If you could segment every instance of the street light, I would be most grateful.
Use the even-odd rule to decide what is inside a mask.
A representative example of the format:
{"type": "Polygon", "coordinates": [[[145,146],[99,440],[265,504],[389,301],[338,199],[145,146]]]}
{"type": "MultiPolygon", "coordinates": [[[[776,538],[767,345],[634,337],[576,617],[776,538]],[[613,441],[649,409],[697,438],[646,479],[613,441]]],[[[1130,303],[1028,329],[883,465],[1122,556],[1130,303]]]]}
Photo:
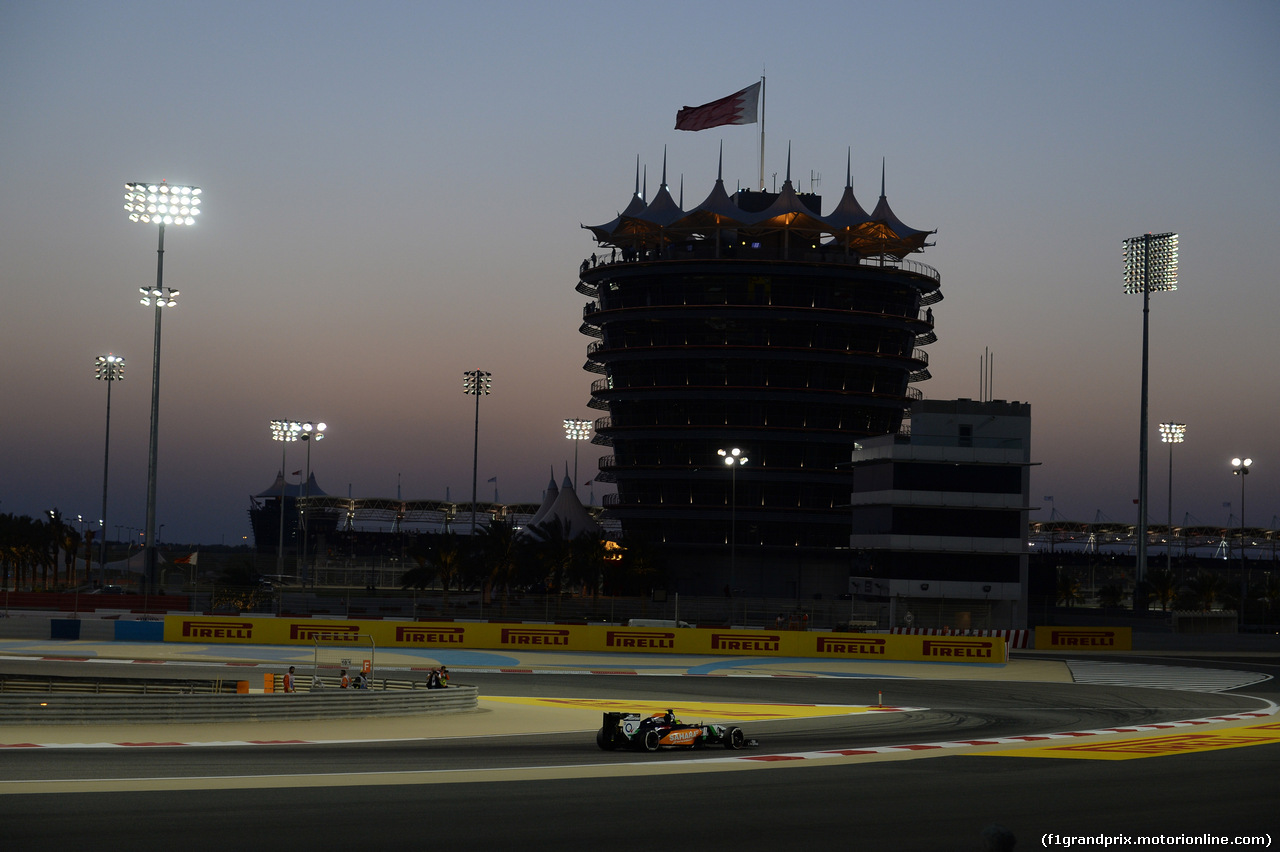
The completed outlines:
{"type": "Polygon", "coordinates": [[[1233,468],[1233,474],[1240,477],[1241,490],[1240,507],[1240,553],[1241,567],[1239,615],[1239,623],[1242,627],[1244,623],[1244,611],[1247,592],[1245,550],[1245,478],[1248,474],[1253,459],[1236,457],[1231,460],[1233,468]]]}
{"type": "Polygon", "coordinates": [[[592,421],[580,419],[565,419],[563,423],[566,431],[566,439],[574,441],[575,455],[574,480],[573,480],[575,491],[578,483],[578,441],[591,439],[592,421]]]}
{"type": "Polygon", "coordinates": [[[1149,295],[1153,291],[1177,290],[1178,255],[1178,236],[1174,233],[1153,234],[1123,240],[1124,276],[1125,293],[1143,293],[1143,323],[1140,426],[1138,549],[1135,582],[1135,603],[1145,580],[1147,557],[1148,450],[1149,295]]]}
{"type": "Polygon", "coordinates": [[[732,593],[736,567],[736,471],[738,467],[746,464],[748,459],[739,448],[735,447],[730,449],[719,449],[717,453],[731,470],[731,527],[730,542],[731,560],[729,582],[730,593],[732,593]]]}
{"type": "Polygon", "coordinates": [[[476,526],[477,477],[478,459],[478,424],[479,404],[480,396],[490,394],[491,380],[491,373],[479,370],[464,371],[464,394],[476,396],[475,409],[475,427],[473,447],[473,486],[471,506],[471,533],[474,537],[476,526]]]}
{"type": "Polygon", "coordinates": [[[95,358],[95,378],[106,382],[107,388],[106,419],[106,434],[104,444],[104,463],[102,509],[100,523],[102,530],[102,540],[100,544],[100,566],[98,580],[100,586],[105,585],[105,569],[107,553],[107,505],[111,394],[112,383],[124,379],[124,358],[109,353],[95,358]]]}
{"type": "Polygon", "coordinates": [[[1169,444],[1168,508],[1167,526],[1170,540],[1166,547],[1166,570],[1171,572],[1172,526],[1172,498],[1173,444],[1183,443],[1187,427],[1185,423],[1162,423],[1158,425],[1162,441],[1169,444]]]}
{"type": "Polygon", "coordinates": [[[190,186],[170,186],[162,181],[158,183],[140,182],[126,183],[125,208],[132,222],[158,225],[159,234],[156,285],[152,288],[139,288],[143,295],[141,302],[144,306],[154,306],[154,339],[152,392],[150,426],[144,568],[144,588],[151,591],[156,587],[157,555],[155,533],[161,327],[161,308],[176,306],[178,291],[163,286],[164,233],[167,225],[192,226],[200,214],[202,189],[190,186]]]}

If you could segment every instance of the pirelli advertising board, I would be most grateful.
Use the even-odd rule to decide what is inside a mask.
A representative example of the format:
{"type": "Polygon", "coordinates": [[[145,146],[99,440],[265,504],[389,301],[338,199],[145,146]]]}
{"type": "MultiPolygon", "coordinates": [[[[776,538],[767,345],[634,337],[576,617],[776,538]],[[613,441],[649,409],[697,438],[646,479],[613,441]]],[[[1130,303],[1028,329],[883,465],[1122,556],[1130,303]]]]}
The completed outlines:
{"type": "Polygon", "coordinates": [[[935,636],[693,628],[636,628],[599,625],[544,625],[456,622],[358,621],[331,619],[172,615],[165,618],[164,640],[170,642],[266,644],[272,645],[313,644],[317,636],[330,641],[364,634],[372,637],[378,648],[443,648],[481,650],[651,653],[834,658],[1003,665],[1008,661],[1007,642],[1001,637],[935,636]]]}
{"type": "Polygon", "coordinates": [[[1041,626],[1035,628],[1035,650],[1097,651],[1119,650],[1124,651],[1132,650],[1132,630],[1128,627],[1050,627],[1041,626]]]}

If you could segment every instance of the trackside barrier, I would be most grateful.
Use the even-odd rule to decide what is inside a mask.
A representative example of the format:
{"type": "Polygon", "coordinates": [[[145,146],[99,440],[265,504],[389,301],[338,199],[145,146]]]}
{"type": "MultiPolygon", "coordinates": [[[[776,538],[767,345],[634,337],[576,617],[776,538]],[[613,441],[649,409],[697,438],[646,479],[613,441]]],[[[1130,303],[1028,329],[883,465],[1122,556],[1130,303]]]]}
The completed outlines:
{"type": "Polygon", "coordinates": [[[1003,637],[1011,649],[1027,649],[1030,644],[1030,635],[1032,631],[1024,629],[972,629],[918,628],[896,627],[889,629],[892,634],[913,635],[986,636],[996,636],[1003,637]]]}
{"type": "Polygon", "coordinates": [[[313,644],[315,635],[370,635],[380,649],[419,648],[678,654],[882,660],[1002,665],[1008,662],[1008,645],[1002,636],[923,636],[805,631],[651,627],[637,628],[600,625],[539,625],[494,623],[362,621],[336,619],[199,616],[166,616],[164,633],[166,642],[228,643],[294,645],[313,644]]]}
{"type": "Polygon", "coordinates": [[[1132,651],[1132,627],[1055,627],[1037,626],[1035,630],[1035,650],[1098,651],[1132,651]]]}
{"type": "Polygon", "coordinates": [[[478,689],[473,686],[451,686],[447,689],[335,690],[288,694],[156,695],[34,694],[0,695],[0,727],[25,724],[93,725],[135,723],[144,718],[148,724],[398,717],[467,712],[478,709],[478,689]]]}

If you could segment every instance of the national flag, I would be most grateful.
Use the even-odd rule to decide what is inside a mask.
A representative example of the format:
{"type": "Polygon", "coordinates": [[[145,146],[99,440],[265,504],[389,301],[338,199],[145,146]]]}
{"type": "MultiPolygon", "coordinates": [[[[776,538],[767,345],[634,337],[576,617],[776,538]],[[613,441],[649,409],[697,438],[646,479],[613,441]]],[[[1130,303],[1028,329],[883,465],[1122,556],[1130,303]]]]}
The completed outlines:
{"type": "Polygon", "coordinates": [[[198,552],[194,552],[184,557],[180,557],[173,560],[174,564],[181,564],[198,565],[198,552]]]}
{"type": "Polygon", "coordinates": [[[487,482],[492,483],[496,483],[497,479],[496,475],[495,477],[488,479],[487,482]]]}
{"type": "Polygon", "coordinates": [[[1047,502],[1053,502],[1055,498],[1051,495],[1047,496],[1043,496],[1043,500],[1047,502]]]}
{"type": "Polygon", "coordinates": [[[697,131],[724,125],[743,125],[757,122],[758,106],[761,83],[757,82],[746,88],[729,96],[695,107],[686,106],[678,111],[675,127],[676,130],[697,131]]]}
{"type": "Polygon", "coordinates": [[[301,476],[303,472],[302,470],[297,470],[293,472],[290,474],[296,476],[301,476]]]}

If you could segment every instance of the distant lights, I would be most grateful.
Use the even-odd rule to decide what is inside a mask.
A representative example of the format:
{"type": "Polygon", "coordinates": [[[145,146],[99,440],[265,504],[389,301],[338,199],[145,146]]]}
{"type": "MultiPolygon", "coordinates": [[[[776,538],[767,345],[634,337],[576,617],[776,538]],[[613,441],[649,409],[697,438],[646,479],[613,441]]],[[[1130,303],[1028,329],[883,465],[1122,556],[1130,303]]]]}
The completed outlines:
{"type": "Polygon", "coordinates": [[[1187,427],[1186,423],[1160,423],[1159,428],[1162,443],[1183,443],[1187,427]]]}
{"type": "Polygon", "coordinates": [[[1241,458],[1237,457],[1230,460],[1233,467],[1233,474],[1238,475],[1247,475],[1249,472],[1248,468],[1250,467],[1253,461],[1251,458],[1241,458]]]}
{"type": "Polygon", "coordinates": [[[125,184],[126,189],[124,209],[129,212],[129,221],[167,225],[193,225],[200,212],[202,190],[198,187],[135,182],[125,184]]]}

